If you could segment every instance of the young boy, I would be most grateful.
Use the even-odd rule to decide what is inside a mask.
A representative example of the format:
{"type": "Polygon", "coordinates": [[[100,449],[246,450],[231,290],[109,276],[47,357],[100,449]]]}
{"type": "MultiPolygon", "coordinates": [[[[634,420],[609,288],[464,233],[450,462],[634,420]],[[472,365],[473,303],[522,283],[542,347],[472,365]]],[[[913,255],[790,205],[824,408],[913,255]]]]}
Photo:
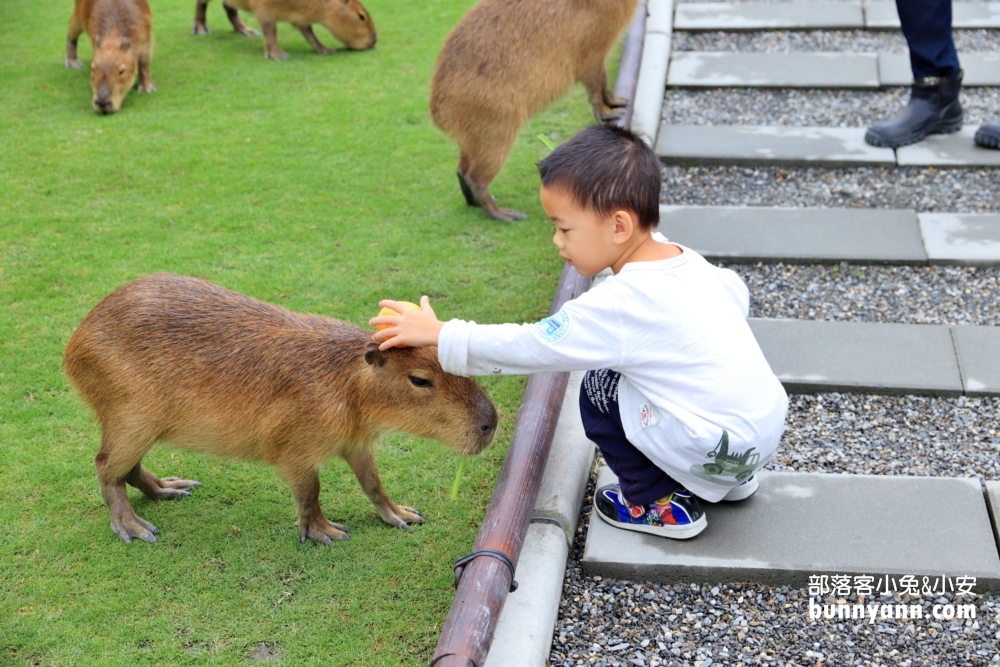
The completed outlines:
{"type": "Polygon", "coordinates": [[[766,362],[746,322],[749,292],[735,272],[713,266],[689,248],[673,244],[651,230],[659,223],[660,164],[655,154],[640,138],[625,129],[599,126],[586,128],[539,163],[542,205],[555,227],[553,243],[582,276],[592,276],[610,267],[614,275],[538,323],[485,325],[458,320],[440,323],[424,295],[420,310],[406,310],[391,299],[380,302],[402,314],[372,318],[371,324],[392,324],[373,336],[383,350],[397,345],[436,346],[443,370],[460,375],[515,374],[555,371],[587,370],[580,392],[581,415],[588,438],[595,442],[620,482],[597,489],[595,513],[614,526],[679,539],[694,537],[708,525],[700,501],[743,500],[759,488],[753,473],[773,454],[783,429],[788,397],[766,362]]]}

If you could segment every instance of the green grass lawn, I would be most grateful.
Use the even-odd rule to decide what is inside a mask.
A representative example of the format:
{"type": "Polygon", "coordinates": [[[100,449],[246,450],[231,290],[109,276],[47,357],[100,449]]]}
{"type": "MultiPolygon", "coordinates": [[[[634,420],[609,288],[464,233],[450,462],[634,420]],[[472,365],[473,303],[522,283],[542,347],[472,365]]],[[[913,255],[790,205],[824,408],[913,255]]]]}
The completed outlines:
{"type": "MultiPolygon", "coordinates": [[[[448,497],[459,459],[438,443],[402,436],[387,437],[378,449],[383,482],[395,501],[421,508],[429,522],[404,533],[381,522],[345,464],[337,458],[322,470],[322,504],[330,519],[351,525],[353,540],[330,547],[299,543],[293,499],[274,471],[262,464],[204,456],[159,446],[144,460],[152,472],[202,480],[193,499],[154,503],[129,490],[138,513],[162,529],[158,544],[124,544],[111,532],[93,466],[100,432],[87,407],[70,390],[59,366],[72,329],[104,295],[128,280],[159,270],[194,275],[295,310],[321,313],[364,325],[383,297],[413,300],[429,293],[440,316],[489,322],[534,320],[546,314],[561,266],[538,200],[535,162],[547,152],[535,134],[548,133],[559,143],[592,120],[581,87],[527,125],[493,189],[501,204],[527,212],[529,220],[502,225],[465,206],[456,181],[457,148],[430,123],[426,103],[437,50],[472,0],[373,0],[366,4],[380,33],[375,51],[318,56],[289,24],[279,26],[279,41],[292,59],[278,63],[263,59],[263,41],[234,34],[218,1],[208,6],[212,36],[190,36],[195,2],[152,2],[156,48],[151,71],[159,90],[150,96],[131,92],[119,114],[101,118],[91,111],[88,72],[62,66],[71,0],[1,0],[0,5],[0,509],[0,665],[237,665],[267,657],[286,665],[424,665],[429,659],[452,597],[452,562],[470,549],[502,461],[525,378],[483,379],[502,416],[497,440],[481,457],[467,461],[459,501],[448,497]]],[[[92,50],[84,35],[79,56],[88,64],[92,50]]]]}

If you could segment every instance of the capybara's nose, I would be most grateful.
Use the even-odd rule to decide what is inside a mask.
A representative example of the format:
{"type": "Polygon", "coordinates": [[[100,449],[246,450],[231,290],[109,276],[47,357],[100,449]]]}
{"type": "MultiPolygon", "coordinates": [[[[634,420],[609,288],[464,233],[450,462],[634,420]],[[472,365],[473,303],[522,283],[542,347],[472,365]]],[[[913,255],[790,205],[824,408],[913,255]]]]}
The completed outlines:
{"type": "Polygon", "coordinates": [[[98,99],[94,101],[95,110],[99,113],[104,114],[108,114],[113,112],[113,107],[112,103],[110,99],[102,100],[104,99],[98,99]]]}

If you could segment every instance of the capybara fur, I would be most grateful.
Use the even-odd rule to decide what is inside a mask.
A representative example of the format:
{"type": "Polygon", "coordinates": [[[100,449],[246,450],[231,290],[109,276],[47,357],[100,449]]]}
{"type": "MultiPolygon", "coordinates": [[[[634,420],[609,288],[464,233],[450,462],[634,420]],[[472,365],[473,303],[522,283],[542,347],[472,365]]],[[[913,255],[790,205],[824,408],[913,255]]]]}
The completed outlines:
{"type": "Polygon", "coordinates": [[[92,43],[94,52],[91,68],[92,103],[94,110],[103,115],[118,111],[126,94],[134,84],[137,71],[139,76],[139,91],[148,93],[156,90],[150,71],[153,42],[151,12],[146,0],[77,0],[68,26],[65,63],[68,68],[80,68],[82,64],[78,58],[77,47],[80,34],[86,31],[92,43]]]}
{"type": "Polygon", "coordinates": [[[93,409],[103,432],[96,463],[101,492],[110,511],[112,529],[125,543],[137,538],[154,543],[158,528],[136,515],[127,497],[126,482],[154,500],[187,497],[199,481],[157,477],[140,463],[157,440],[204,452],[264,461],[274,466],[289,485],[299,508],[300,538],[324,543],[349,538],[346,526],[329,522],[319,507],[319,467],[334,453],[345,459],[383,520],[401,528],[424,521],[416,509],[395,505],[381,485],[373,450],[382,432],[399,431],[442,441],[461,454],[477,454],[492,442],[498,418],[492,402],[473,380],[445,373],[438,363],[436,347],[378,350],[370,331],[336,319],[292,312],[194,278],[159,273],[132,281],[108,295],[88,314],[69,340],[62,365],[73,386],[93,409]]]}
{"type": "MultiPolygon", "coordinates": [[[[368,13],[358,0],[223,0],[223,5],[230,21],[236,31],[248,36],[260,34],[245,25],[240,18],[237,10],[241,9],[253,13],[260,23],[265,37],[265,57],[269,59],[288,59],[288,54],[279,47],[277,40],[277,21],[291,22],[303,35],[316,52],[325,55],[335,51],[324,46],[315,35],[311,27],[313,23],[320,23],[350,50],[363,50],[373,48],[377,38],[375,28],[368,13]]],[[[208,0],[197,0],[195,20],[192,33],[198,35],[210,33],[206,21],[206,11],[208,0]]]]}
{"type": "Polygon", "coordinates": [[[505,221],[526,217],[514,209],[499,208],[488,187],[502,167],[522,125],[530,117],[550,105],[579,80],[585,87],[597,120],[607,122],[618,117],[627,101],[613,95],[608,89],[604,60],[635,11],[637,0],[482,0],[466,14],[447,38],[437,62],[431,85],[430,112],[435,123],[459,144],[458,182],[469,206],[482,206],[493,219],[505,221]]]}

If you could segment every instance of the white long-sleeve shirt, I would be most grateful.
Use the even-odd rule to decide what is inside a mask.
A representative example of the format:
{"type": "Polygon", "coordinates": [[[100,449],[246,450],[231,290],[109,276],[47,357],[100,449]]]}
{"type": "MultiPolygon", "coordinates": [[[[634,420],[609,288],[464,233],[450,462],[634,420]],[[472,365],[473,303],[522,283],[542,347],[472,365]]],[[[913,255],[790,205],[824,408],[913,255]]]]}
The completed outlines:
{"type": "Polygon", "coordinates": [[[750,300],[746,286],[734,272],[713,266],[693,250],[680,246],[683,254],[667,260],[626,263],[621,271],[567,304],[557,313],[537,323],[484,325],[458,320],[446,321],[439,336],[439,359],[444,370],[459,375],[522,374],[607,368],[620,372],[619,407],[627,439],[660,468],[701,498],[715,502],[767,461],[773,453],[782,433],[788,402],[783,387],[771,371],[746,322],[750,300]]]}

